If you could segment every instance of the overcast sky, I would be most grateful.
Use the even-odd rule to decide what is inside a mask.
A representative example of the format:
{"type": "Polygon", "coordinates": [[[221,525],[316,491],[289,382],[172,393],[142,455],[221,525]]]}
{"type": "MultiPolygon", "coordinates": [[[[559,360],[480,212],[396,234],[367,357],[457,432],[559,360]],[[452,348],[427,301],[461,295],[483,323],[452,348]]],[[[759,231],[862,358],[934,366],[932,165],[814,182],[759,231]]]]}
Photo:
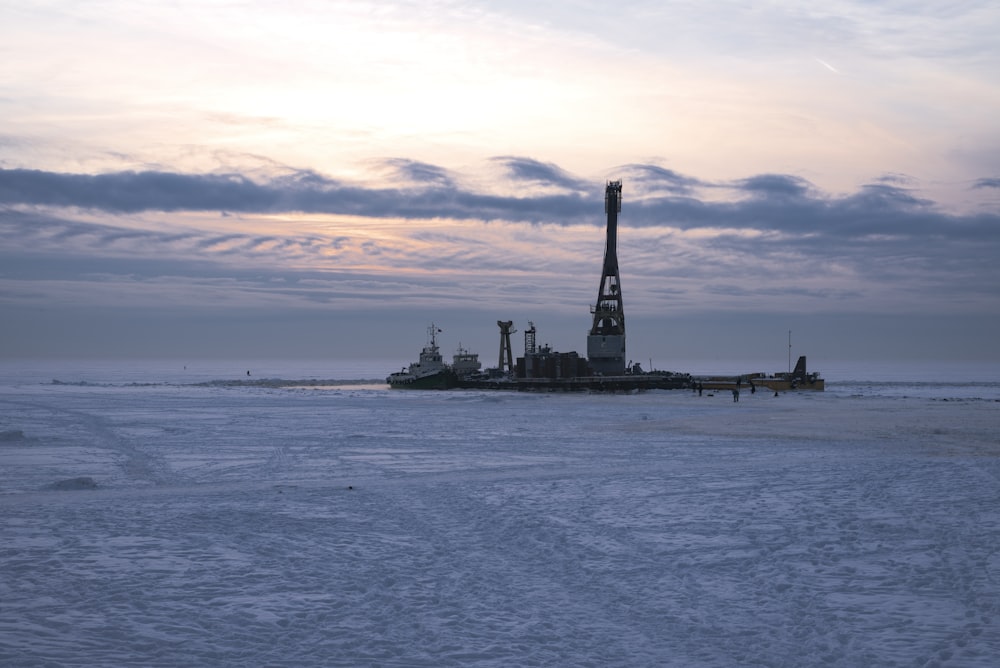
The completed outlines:
{"type": "Polygon", "coordinates": [[[0,356],[271,356],[413,358],[432,319],[442,328],[446,355],[461,342],[491,363],[498,347],[497,319],[536,323],[540,342],[582,352],[599,283],[604,242],[603,186],[611,178],[625,182],[618,244],[630,355],[642,360],[747,359],[785,363],[788,329],[811,359],[935,358],[1000,359],[1000,7],[993,2],[763,3],[557,0],[553,2],[188,2],[0,2],[0,356]]]}

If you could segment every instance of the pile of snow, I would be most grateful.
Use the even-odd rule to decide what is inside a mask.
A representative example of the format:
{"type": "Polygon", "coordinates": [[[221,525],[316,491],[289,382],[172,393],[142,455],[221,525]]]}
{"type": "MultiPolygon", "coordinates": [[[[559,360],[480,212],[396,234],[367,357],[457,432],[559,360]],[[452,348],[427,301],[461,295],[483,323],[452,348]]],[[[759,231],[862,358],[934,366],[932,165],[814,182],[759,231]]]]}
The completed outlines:
{"type": "Polygon", "coordinates": [[[58,481],[51,484],[48,488],[55,490],[75,490],[96,489],[98,485],[90,476],[80,476],[72,478],[58,481]]]}

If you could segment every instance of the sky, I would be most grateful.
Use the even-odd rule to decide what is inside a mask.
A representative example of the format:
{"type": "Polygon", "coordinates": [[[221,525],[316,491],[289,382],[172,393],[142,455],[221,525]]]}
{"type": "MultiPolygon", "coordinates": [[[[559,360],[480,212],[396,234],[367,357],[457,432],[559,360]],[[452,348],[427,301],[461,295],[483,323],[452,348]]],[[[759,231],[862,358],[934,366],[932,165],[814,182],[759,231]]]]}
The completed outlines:
{"type": "Polygon", "coordinates": [[[1000,359],[1000,27],[1000,7],[991,2],[708,3],[662,1],[445,2],[0,1],[0,357],[252,357],[359,358],[413,361],[433,320],[446,356],[461,344],[490,364],[499,347],[497,320],[513,320],[519,332],[534,322],[539,340],[560,351],[584,350],[603,263],[605,182],[623,180],[618,246],[629,355],[662,368],[697,358],[785,363],[791,330],[796,352],[817,360],[1000,359]]]}

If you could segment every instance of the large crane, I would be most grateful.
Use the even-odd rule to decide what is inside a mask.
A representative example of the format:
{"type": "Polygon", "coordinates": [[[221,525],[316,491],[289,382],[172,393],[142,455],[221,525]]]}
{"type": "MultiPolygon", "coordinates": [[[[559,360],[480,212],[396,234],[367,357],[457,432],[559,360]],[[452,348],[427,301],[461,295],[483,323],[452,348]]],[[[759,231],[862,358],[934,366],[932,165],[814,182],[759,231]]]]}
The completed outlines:
{"type": "Polygon", "coordinates": [[[617,255],[617,221],[621,206],[622,181],[607,182],[605,198],[605,210],[607,214],[607,226],[604,262],[596,305],[591,308],[593,324],[588,336],[588,361],[593,372],[599,375],[622,375],[625,371],[625,327],[622,296],[617,255]]]}

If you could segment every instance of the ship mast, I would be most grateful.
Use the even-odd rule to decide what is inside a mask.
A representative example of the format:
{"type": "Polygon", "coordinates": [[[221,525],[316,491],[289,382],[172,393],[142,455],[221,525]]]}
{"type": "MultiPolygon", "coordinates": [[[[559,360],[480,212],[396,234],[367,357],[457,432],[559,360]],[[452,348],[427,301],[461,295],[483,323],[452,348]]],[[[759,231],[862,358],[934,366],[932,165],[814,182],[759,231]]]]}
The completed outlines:
{"type": "Polygon", "coordinates": [[[625,369],[625,325],[617,255],[617,221],[621,206],[622,181],[608,181],[605,197],[605,210],[607,214],[606,244],[602,273],[596,305],[591,308],[593,324],[588,337],[588,361],[595,374],[606,375],[622,375],[625,369]]]}

